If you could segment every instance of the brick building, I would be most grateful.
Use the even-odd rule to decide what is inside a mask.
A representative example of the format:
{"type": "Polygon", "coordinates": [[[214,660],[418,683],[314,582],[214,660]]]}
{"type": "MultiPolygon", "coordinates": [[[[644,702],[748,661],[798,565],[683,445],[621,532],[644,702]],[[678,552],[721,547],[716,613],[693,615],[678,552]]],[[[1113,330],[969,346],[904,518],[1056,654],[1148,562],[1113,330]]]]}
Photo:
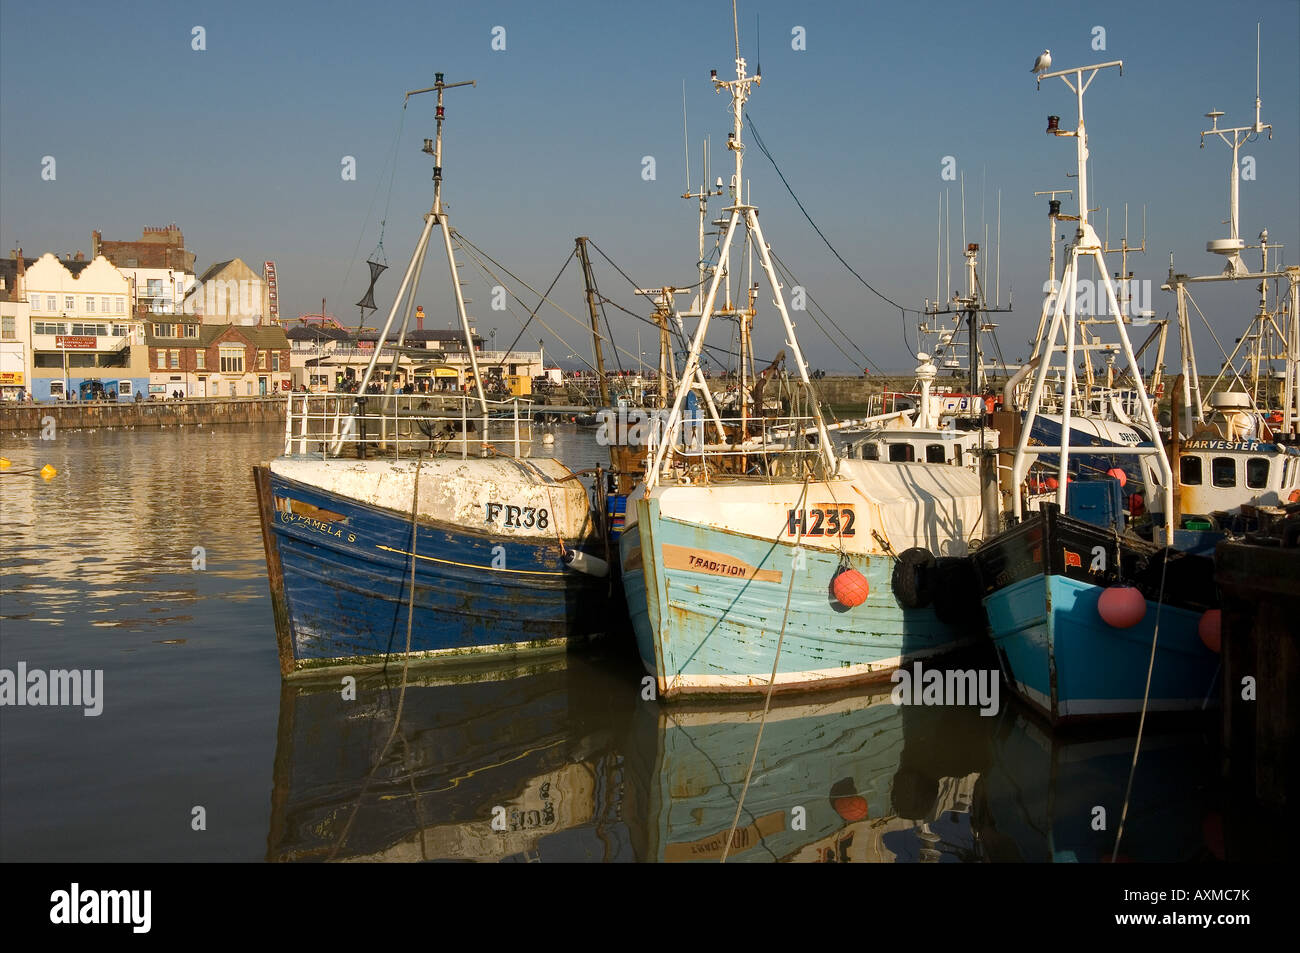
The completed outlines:
{"type": "Polygon", "coordinates": [[[146,329],[145,338],[149,356],[149,388],[151,396],[169,398],[176,390],[188,397],[243,397],[272,395],[290,390],[290,344],[283,329],[276,325],[205,324],[188,314],[167,320],[151,320],[146,329]]]}

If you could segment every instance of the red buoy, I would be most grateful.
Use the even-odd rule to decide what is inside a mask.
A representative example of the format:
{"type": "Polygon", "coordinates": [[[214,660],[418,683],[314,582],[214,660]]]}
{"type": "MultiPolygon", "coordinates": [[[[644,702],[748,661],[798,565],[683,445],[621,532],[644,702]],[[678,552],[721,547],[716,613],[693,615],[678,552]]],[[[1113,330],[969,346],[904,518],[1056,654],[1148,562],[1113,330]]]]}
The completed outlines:
{"type": "Polygon", "coordinates": [[[1146,601],[1141,591],[1131,586],[1118,585],[1105,588],[1098,601],[1098,612],[1103,621],[1115,628],[1130,628],[1141,622],[1146,613],[1146,601]]]}
{"type": "Polygon", "coordinates": [[[835,810],[844,821],[853,822],[864,820],[868,817],[868,801],[859,795],[834,798],[832,804],[835,810]]]}
{"type": "Polygon", "coordinates": [[[1198,634],[1202,642],[1214,653],[1221,653],[1221,609],[1211,609],[1203,613],[1198,624],[1198,634]]]}
{"type": "Polygon", "coordinates": [[[1145,508],[1144,499],[1143,495],[1139,493],[1132,493],[1129,498],[1129,507],[1131,516],[1136,517],[1142,514],[1145,508]]]}
{"type": "Polygon", "coordinates": [[[847,608],[855,607],[865,602],[869,594],[869,585],[867,579],[858,571],[850,567],[846,567],[835,576],[832,583],[832,591],[836,599],[847,608]]]}
{"type": "Polygon", "coordinates": [[[1117,480],[1122,488],[1126,485],[1127,479],[1126,472],[1121,468],[1116,467],[1107,471],[1107,476],[1117,480]]]}

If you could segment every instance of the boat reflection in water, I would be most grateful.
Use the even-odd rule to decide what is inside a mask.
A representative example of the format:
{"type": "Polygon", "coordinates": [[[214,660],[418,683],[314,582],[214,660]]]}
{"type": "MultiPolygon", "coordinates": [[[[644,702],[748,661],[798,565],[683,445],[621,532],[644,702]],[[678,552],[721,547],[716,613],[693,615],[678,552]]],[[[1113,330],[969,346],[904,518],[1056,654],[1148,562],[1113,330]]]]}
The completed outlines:
{"type": "MultiPolygon", "coordinates": [[[[603,651],[522,664],[410,672],[398,731],[388,745],[401,689],[401,668],[357,678],[354,700],[344,699],[342,679],[287,681],[282,690],[268,854],[272,861],[721,861],[757,738],[763,702],[673,705],[643,698],[638,661],[603,651]]],[[[1110,858],[1134,744],[1131,737],[1055,734],[1017,702],[986,718],[974,707],[897,706],[887,694],[837,693],[774,698],[726,862],[843,862],[1094,861],[1110,858]],[[1106,809],[1106,831],[1093,831],[1096,806],[1106,809]]],[[[1207,812],[1215,782],[1213,749],[1195,729],[1172,734],[1147,726],[1120,856],[1140,860],[1208,859],[1222,850],[1217,817],[1207,812]]]]}
{"type": "MultiPolygon", "coordinates": [[[[1000,717],[988,767],[977,786],[973,815],[985,861],[1070,862],[1111,862],[1136,740],[1132,735],[1098,734],[1053,734],[1018,701],[1000,717]]],[[[1213,807],[1217,782],[1217,749],[1212,732],[1204,735],[1197,725],[1166,725],[1145,730],[1117,861],[1169,862],[1214,860],[1223,858],[1223,818],[1213,807]]]]}
{"type": "Polygon", "coordinates": [[[630,851],[616,821],[621,770],[614,742],[619,726],[638,697],[627,681],[585,658],[559,658],[531,664],[410,673],[398,732],[384,754],[399,701],[401,669],[357,679],[355,701],[343,700],[340,680],[283,683],[267,859],[275,861],[324,860],[375,861],[475,860],[631,860],[630,851]]]}
{"type": "MultiPolygon", "coordinates": [[[[981,719],[976,708],[912,708],[895,706],[887,694],[842,694],[801,704],[778,699],[768,714],[752,776],[726,861],[828,862],[974,859],[969,818],[972,793],[993,719],[981,719]]],[[[625,813],[638,859],[671,862],[721,860],[744,784],[761,718],[761,701],[747,708],[638,707],[627,752],[625,813]]]]}

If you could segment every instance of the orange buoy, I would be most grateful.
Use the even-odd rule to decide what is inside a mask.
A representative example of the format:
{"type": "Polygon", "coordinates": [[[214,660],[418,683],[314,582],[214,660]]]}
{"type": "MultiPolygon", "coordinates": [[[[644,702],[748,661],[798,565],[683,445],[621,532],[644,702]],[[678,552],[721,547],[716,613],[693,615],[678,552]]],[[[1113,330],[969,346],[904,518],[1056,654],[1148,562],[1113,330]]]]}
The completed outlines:
{"type": "Polygon", "coordinates": [[[843,606],[850,608],[855,607],[865,602],[869,594],[869,584],[866,578],[858,571],[851,567],[845,567],[833,577],[832,590],[835,597],[843,606]]]}
{"type": "Polygon", "coordinates": [[[1292,491],[1288,498],[1288,503],[1295,503],[1300,502],[1300,488],[1292,491]]]}
{"type": "Polygon", "coordinates": [[[832,801],[832,805],[841,818],[849,822],[861,821],[868,817],[868,801],[860,795],[836,797],[832,801]]]}
{"type": "Polygon", "coordinates": [[[1055,477],[1048,477],[1044,484],[1048,490],[1055,490],[1059,488],[1059,480],[1055,477]]]}
{"type": "Polygon", "coordinates": [[[1146,613],[1146,600],[1141,591],[1134,587],[1125,585],[1114,585],[1106,588],[1099,597],[1098,612],[1103,621],[1115,628],[1130,628],[1142,621],[1146,613]]]}
{"type": "Polygon", "coordinates": [[[1127,476],[1125,471],[1121,468],[1116,467],[1107,471],[1107,476],[1117,480],[1122,488],[1125,486],[1127,481],[1127,476]]]}
{"type": "Polygon", "coordinates": [[[1198,624],[1198,635],[1207,648],[1216,654],[1221,652],[1221,609],[1211,609],[1203,613],[1198,624]]]}

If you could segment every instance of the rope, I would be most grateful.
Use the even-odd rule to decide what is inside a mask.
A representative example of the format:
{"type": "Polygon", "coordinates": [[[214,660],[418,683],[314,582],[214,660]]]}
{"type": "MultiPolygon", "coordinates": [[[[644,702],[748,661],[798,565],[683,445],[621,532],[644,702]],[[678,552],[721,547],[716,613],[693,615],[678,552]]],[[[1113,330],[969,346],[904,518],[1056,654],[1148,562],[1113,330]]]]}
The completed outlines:
{"type": "Polygon", "coordinates": [[[332,861],[345,843],[362,801],[379,767],[382,763],[398,731],[403,711],[409,667],[415,592],[414,586],[416,561],[418,520],[418,491],[421,463],[417,456],[416,464],[411,519],[412,527],[410,589],[406,638],[398,703],[391,731],[379,755],[373,763],[342,833],[331,851],[328,860],[332,861]]]}
{"type": "MultiPolygon", "coordinates": [[[[720,863],[726,863],[733,837],[737,828],[753,772],[774,690],[776,675],[789,613],[792,594],[795,578],[794,566],[792,561],[790,580],[782,623],[775,652],[774,659],[757,736],[733,821],[727,835],[720,863]]],[[[805,476],[798,506],[802,510],[806,496],[811,473],[805,476]]],[[[794,543],[798,547],[803,535],[802,520],[794,543]]]]}
{"type": "Polygon", "coordinates": [[[1130,768],[1122,810],[1111,859],[1112,863],[1116,861],[1124,829],[1139,754],[1148,707],[1150,688],[1157,645],[1167,566],[1170,553],[1167,548],[1163,553],[1161,578],[1157,602],[1156,617],[1143,701],[1133,756],[1130,768]]]}

